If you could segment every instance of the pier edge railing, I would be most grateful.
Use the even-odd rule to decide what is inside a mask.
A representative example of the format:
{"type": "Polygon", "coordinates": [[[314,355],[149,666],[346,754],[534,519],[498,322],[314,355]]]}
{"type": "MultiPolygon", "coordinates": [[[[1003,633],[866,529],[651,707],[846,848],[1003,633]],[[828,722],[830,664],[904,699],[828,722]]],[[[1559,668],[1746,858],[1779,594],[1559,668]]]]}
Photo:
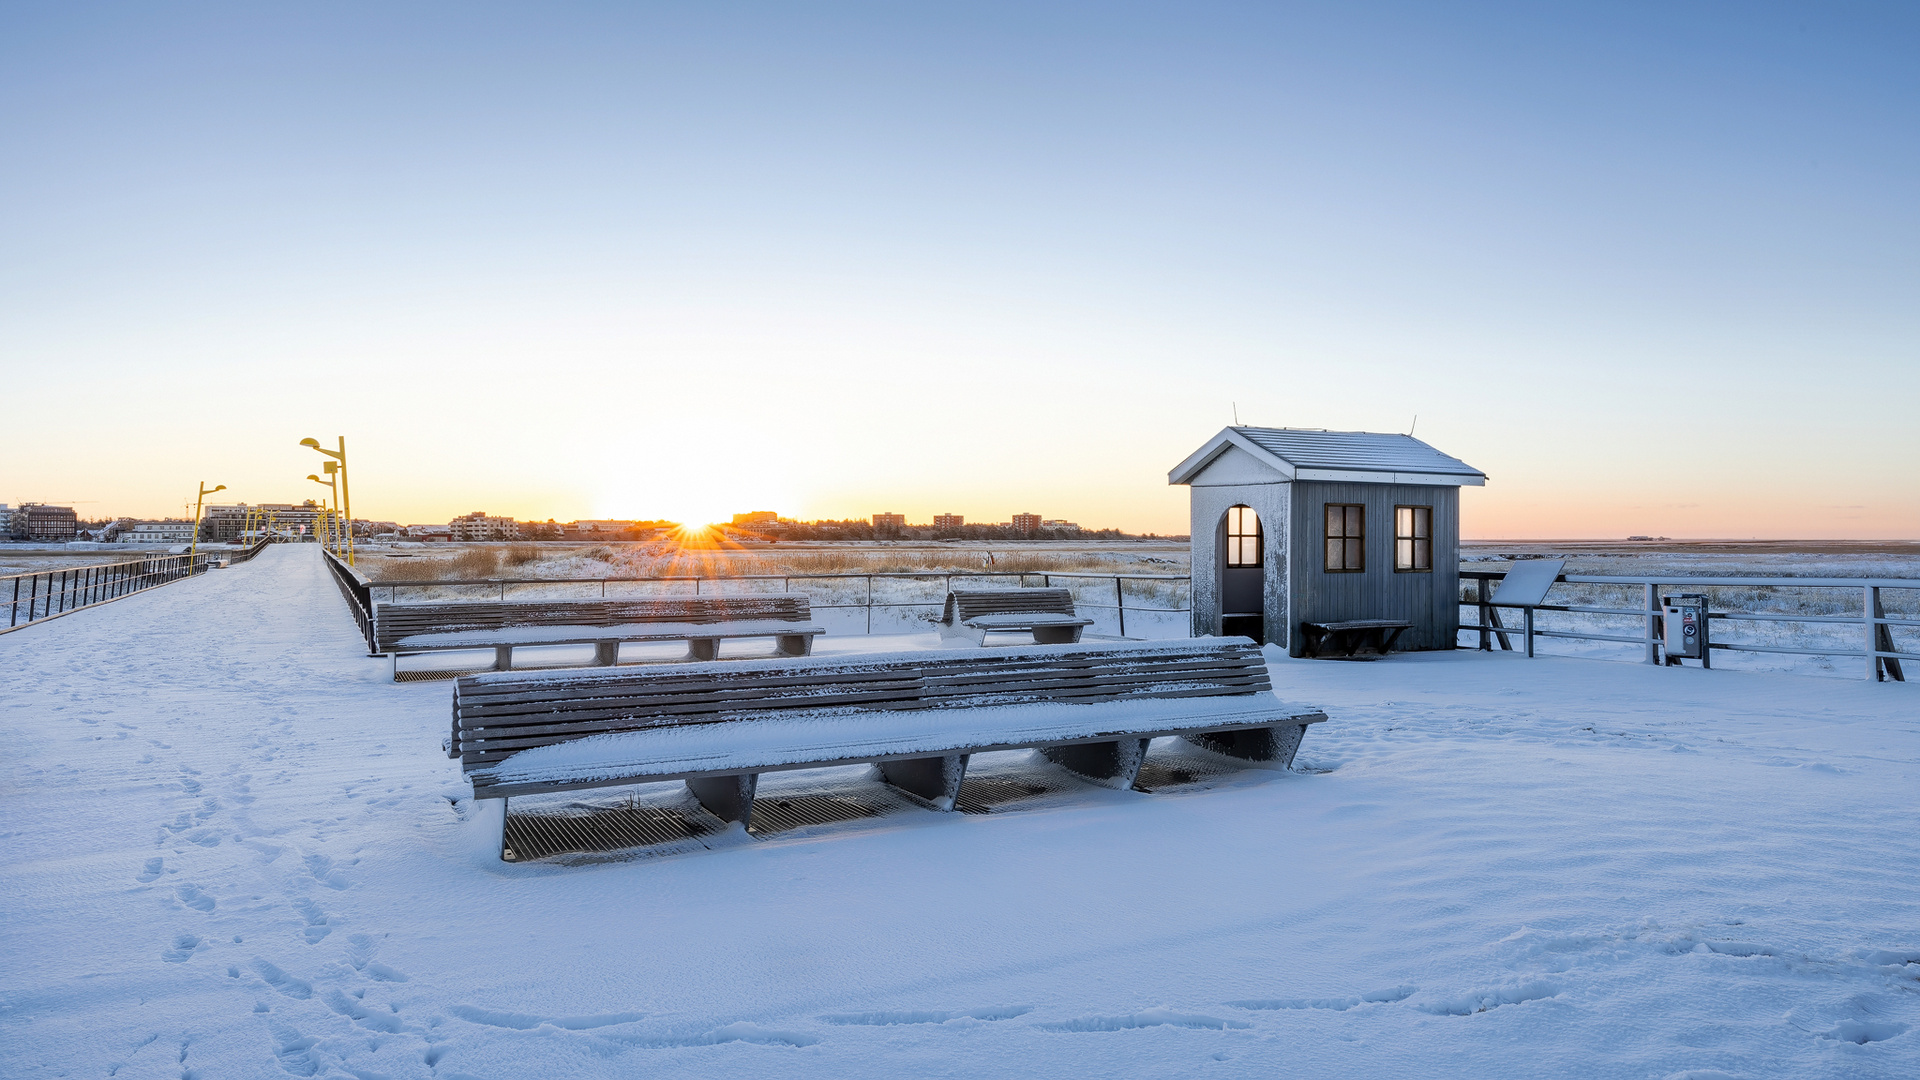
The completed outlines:
{"type": "Polygon", "coordinates": [[[1920,619],[1887,617],[1881,595],[1882,589],[1920,590],[1920,579],[1779,577],[1637,576],[1560,574],[1553,584],[1638,586],[1642,591],[1642,605],[1631,609],[1575,604],[1539,604],[1531,610],[1633,618],[1641,623],[1638,637],[1535,627],[1530,617],[1520,626],[1508,627],[1501,622],[1498,609],[1526,610],[1519,605],[1492,603],[1490,586],[1505,577],[1504,572],[1461,569],[1460,579],[1475,582],[1475,596],[1459,600],[1462,608],[1477,608],[1479,623],[1460,623],[1461,632],[1478,632],[1478,650],[1490,651],[1496,639],[1502,649],[1512,650],[1511,636],[1525,636],[1527,653],[1532,654],[1532,637],[1570,638],[1640,645],[1646,663],[1660,663],[1663,637],[1661,589],[1683,587],[1847,590],[1859,597],[1860,615],[1828,615],[1748,611],[1707,611],[1709,620],[1851,625],[1861,629],[1859,649],[1770,646],[1708,640],[1709,661],[1713,650],[1817,656],[1851,656],[1863,659],[1866,679],[1905,681],[1902,661],[1920,661],[1920,654],[1896,650],[1892,627],[1920,628],[1920,619]]]}
{"type": "Polygon", "coordinates": [[[344,560],[323,548],[322,555],[326,565],[347,602],[371,655],[379,655],[373,627],[371,585],[368,578],[344,560]]]}
{"type": "Polygon", "coordinates": [[[366,582],[374,590],[388,590],[387,600],[397,602],[402,589],[435,588],[493,589],[498,599],[504,600],[510,588],[520,586],[566,587],[571,586],[598,587],[604,598],[607,584],[692,584],[694,595],[700,595],[702,585],[738,582],[780,582],[782,591],[791,591],[795,581],[863,581],[865,588],[860,603],[812,603],[816,610],[865,609],[867,633],[871,633],[873,609],[942,607],[942,601],[876,601],[872,584],[877,580],[941,580],[943,592],[950,591],[955,580],[1016,580],[1023,587],[1035,579],[1042,587],[1052,587],[1055,579],[1112,583],[1112,602],[1075,595],[1075,607],[1115,611],[1119,637],[1125,638],[1127,612],[1177,613],[1190,611],[1190,607],[1169,607],[1127,600],[1126,582],[1164,582],[1190,585],[1189,575],[1024,571],[896,571],[880,572],[725,575],[616,576],[562,579],[546,578],[495,578],[464,580],[403,580],[366,582]]]}
{"type": "Polygon", "coordinates": [[[0,633],[6,633],[205,572],[212,565],[243,562],[257,555],[264,542],[236,552],[205,551],[190,555],[144,555],[134,559],[0,576],[0,600],[9,603],[9,615],[0,633]]]}

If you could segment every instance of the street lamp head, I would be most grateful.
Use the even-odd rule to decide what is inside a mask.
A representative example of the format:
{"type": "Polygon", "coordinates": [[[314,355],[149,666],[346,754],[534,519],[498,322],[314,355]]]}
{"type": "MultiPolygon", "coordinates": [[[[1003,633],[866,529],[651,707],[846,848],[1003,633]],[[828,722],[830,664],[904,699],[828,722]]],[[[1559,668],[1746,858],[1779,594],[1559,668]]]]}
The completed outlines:
{"type": "Polygon", "coordinates": [[[217,485],[214,488],[210,489],[211,492],[215,492],[225,490],[226,486],[223,484],[217,485]]]}
{"type": "Polygon", "coordinates": [[[319,449],[319,442],[313,438],[305,438],[300,441],[300,445],[316,449],[319,449]]]}
{"type": "Polygon", "coordinates": [[[317,483],[326,483],[318,475],[309,474],[306,478],[317,483]]]}

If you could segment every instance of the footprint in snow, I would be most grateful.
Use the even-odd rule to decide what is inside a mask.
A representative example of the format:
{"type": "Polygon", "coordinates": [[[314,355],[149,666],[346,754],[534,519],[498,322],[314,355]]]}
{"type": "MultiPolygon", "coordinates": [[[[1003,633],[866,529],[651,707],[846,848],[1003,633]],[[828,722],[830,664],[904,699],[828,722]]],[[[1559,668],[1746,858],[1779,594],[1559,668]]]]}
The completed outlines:
{"type": "Polygon", "coordinates": [[[142,872],[136,876],[136,880],[143,883],[154,881],[160,877],[164,871],[164,858],[155,857],[147,860],[142,872]]]}
{"type": "Polygon", "coordinates": [[[1561,992],[1559,987],[1542,980],[1520,984],[1450,995],[1437,994],[1412,1002],[1413,1007],[1432,1014],[1447,1016],[1469,1016],[1503,1006],[1556,997],[1561,992]]]}
{"type": "Polygon", "coordinates": [[[1232,1007],[1253,1010],[1320,1010],[1345,1011],[1368,1004],[1396,1003],[1405,1000],[1419,989],[1413,986],[1400,986],[1355,997],[1303,999],[1262,999],[1231,1001],[1225,1003],[1232,1007]]]}
{"type": "Polygon", "coordinates": [[[1110,1032],[1161,1026],[1220,1030],[1249,1028],[1253,1025],[1246,1022],[1200,1014],[1185,1014],[1162,1008],[1115,1016],[1093,1016],[1077,1018],[1057,1023],[1036,1025],[1044,1030],[1067,1032],[1110,1032]]]}
{"type": "Polygon", "coordinates": [[[824,1022],[841,1025],[887,1026],[895,1025],[942,1024],[955,1020],[968,1019],[983,1021],[995,1021],[1014,1018],[1032,1012],[1032,1006],[1002,1006],[958,1011],[889,1011],[826,1015],[819,1017],[824,1022]]]}
{"type": "Polygon", "coordinates": [[[310,999],[313,992],[311,983],[292,976],[272,963],[257,957],[253,962],[253,967],[269,985],[284,996],[300,999],[310,999]]]}
{"type": "Polygon", "coordinates": [[[347,954],[349,962],[356,970],[377,981],[386,982],[409,982],[409,976],[388,966],[372,960],[375,942],[368,934],[355,934],[350,938],[347,954]]]}
{"type": "Polygon", "coordinates": [[[165,962],[176,963],[183,962],[191,958],[195,951],[202,943],[202,939],[194,935],[188,934],[181,934],[176,937],[172,946],[162,952],[161,957],[165,962]]]}
{"type": "Polygon", "coordinates": [[[333,920],[310,899],[302,899],[295,904],[307,924],[302,932],[308,944],[316,944],[331,933],[333,920]]]}
{"type": "Polygon", "coordinates": [[[188,884],[177,887],[176,895],[182,904],[203,912],[212,912],[217,905],[215,900],[193,884],[188,884]]]}
{"type": "Polygon", "coordinates": [[[587,1030],[637,1022],[646,1018],[646,1014],[635,1012],[582,1016],[547,1017],[464,1005],[453,1005],[448,1011],[460,1018],[476,1024],[518,1030],[530,1030],[545,1025],[571,1030],[587,1030]]]}

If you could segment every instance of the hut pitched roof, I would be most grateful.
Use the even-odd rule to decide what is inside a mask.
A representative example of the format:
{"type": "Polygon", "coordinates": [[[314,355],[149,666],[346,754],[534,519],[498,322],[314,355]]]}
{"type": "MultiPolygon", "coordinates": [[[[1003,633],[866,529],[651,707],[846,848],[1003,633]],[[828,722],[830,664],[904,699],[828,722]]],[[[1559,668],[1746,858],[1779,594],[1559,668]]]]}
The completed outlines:
{"type": "Polygon", "coordinates": [[[1483,486],[1486,480],[1485,474],[1409,435],[1280,428],[1227,427],[1168,474],[1170,484],[1189,484],[1206,466],[1231,449],[1239,449],[1278,474],[1280,479],[1483,486]]]}

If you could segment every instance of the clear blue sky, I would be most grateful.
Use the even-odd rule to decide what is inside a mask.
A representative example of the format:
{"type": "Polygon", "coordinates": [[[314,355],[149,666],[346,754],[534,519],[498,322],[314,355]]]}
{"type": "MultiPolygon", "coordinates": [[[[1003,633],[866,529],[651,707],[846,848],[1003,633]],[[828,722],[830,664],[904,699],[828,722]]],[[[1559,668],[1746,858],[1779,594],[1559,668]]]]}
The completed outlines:
{"type": "Polygon", "coordinates": [[[1166,487],[1165,472],[1237,414],[1252,424],[1408,430],[1492,475],[1465,503],[1468,535],[1920,536],[1920,6],[1856,4],[999,5],[991,4],[31,4],[0,2],[0,350],[8,434],[0,443],[0,500],[83,499],[82,513],[166,514],[203,478],[250,502],[300,498],[317,461],[297,439],[349,437],[359,515],[428,522],[476,508],[528,517],[703,515],[764,508],[804,517],[950,511],[996,521],[1020,510],[1142,530],[1184,531],[1185,490],[1166,487]]]}

